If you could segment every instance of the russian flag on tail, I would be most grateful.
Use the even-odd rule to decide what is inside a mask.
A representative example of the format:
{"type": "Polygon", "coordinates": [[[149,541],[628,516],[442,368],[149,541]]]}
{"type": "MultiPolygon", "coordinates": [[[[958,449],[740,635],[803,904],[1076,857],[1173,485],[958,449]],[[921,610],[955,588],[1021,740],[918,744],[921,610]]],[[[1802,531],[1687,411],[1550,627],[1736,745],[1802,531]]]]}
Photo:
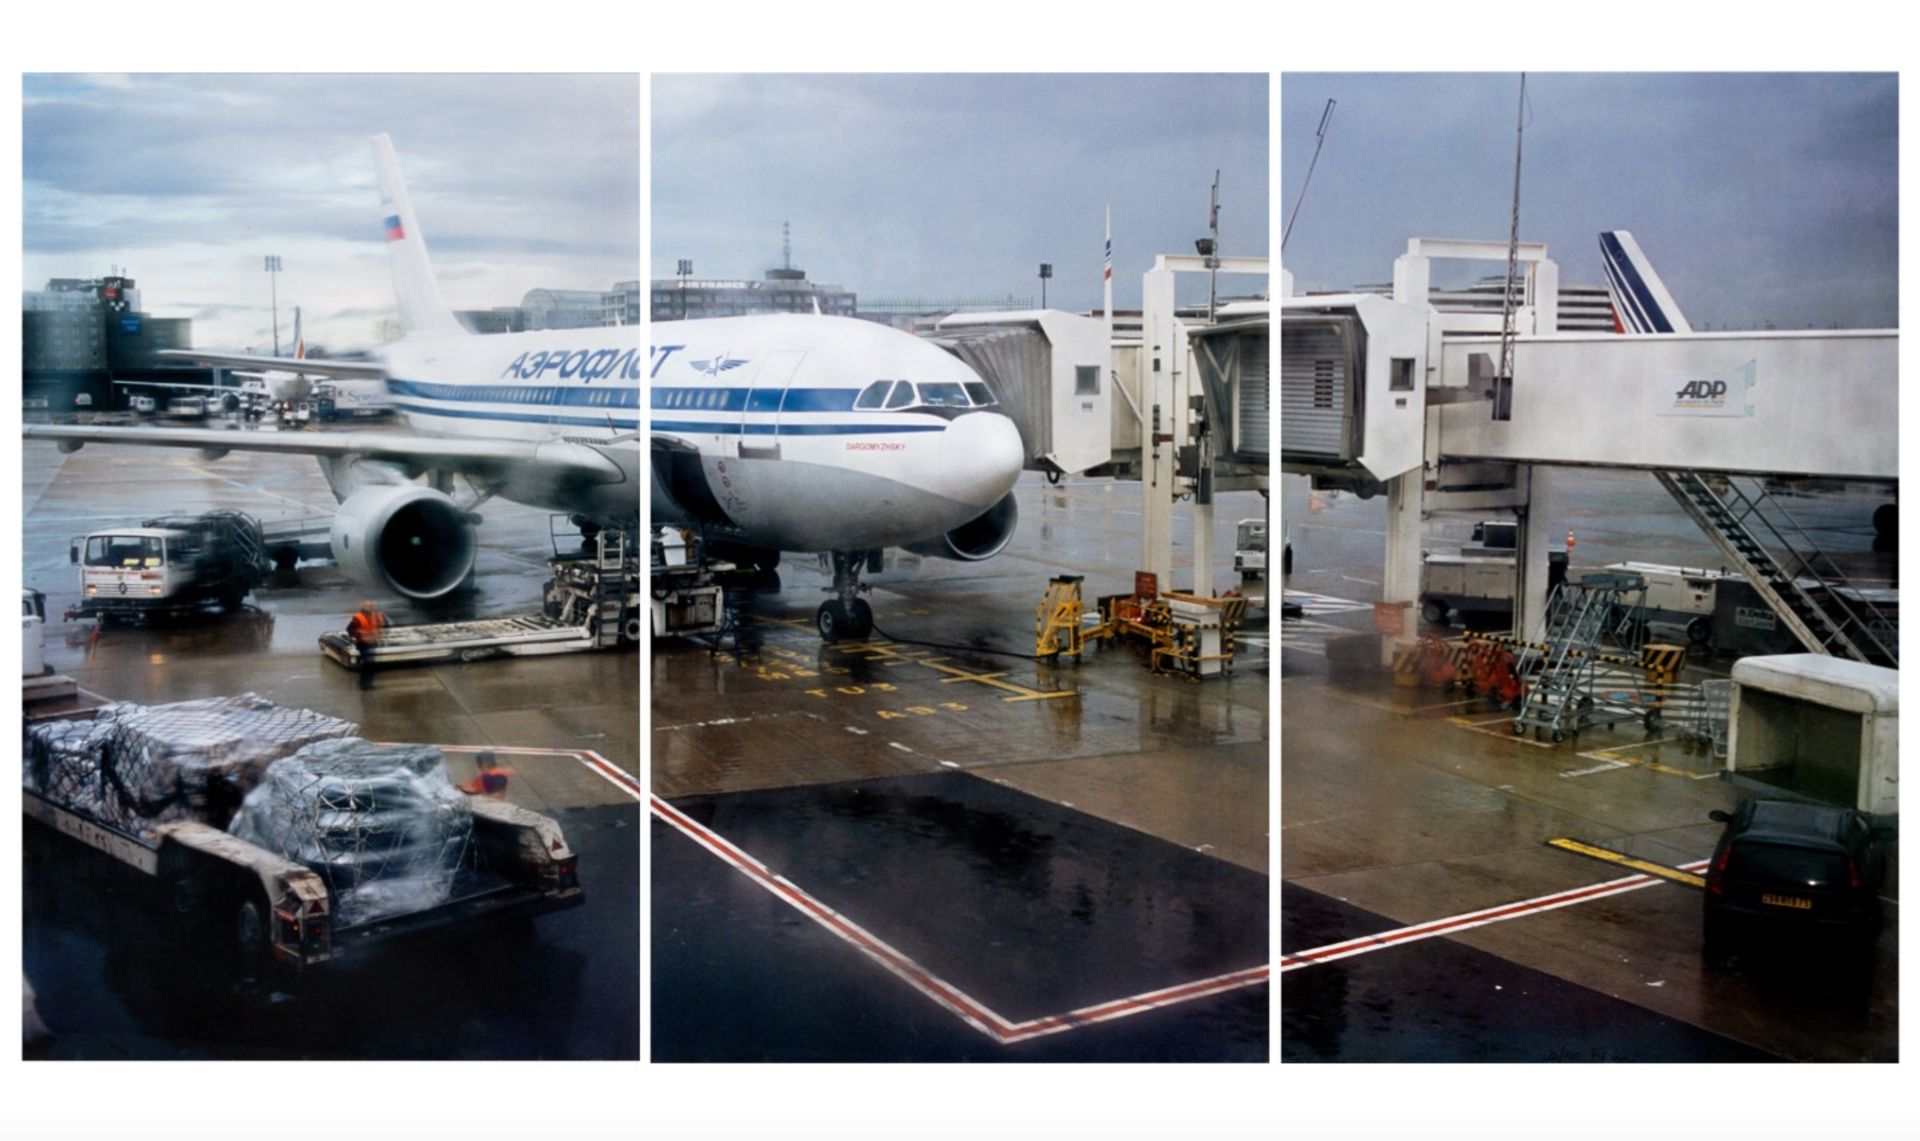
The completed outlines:
{"type": "Polygon", "coordinates": [[[391,241],[403,240],[406,236],[399,215],[388,215],[385,220],[386,238],[391,241]]]}

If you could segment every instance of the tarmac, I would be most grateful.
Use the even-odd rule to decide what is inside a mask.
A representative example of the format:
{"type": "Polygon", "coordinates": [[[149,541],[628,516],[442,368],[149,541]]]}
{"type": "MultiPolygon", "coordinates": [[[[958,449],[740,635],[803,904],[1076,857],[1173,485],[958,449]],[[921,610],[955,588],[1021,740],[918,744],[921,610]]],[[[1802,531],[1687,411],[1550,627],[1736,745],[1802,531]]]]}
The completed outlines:
{"type": "MultiPolygon", "coordinates": [[[[1081,573],[1085,600],[1131,591],[1139,554],[1139,485],[1069,480],[1054,488],[1031,476],[1019,486],[1021,526],[1007,552],[981,564],[912,559],[869,579],[877,632],[863,643],[822,644],[811,624],[826,581],[809,562],[779,567],[783,590],[743,596],[739,630],[711,642],[659,642],[652,653],[652,1056],[660,1060],[1267,1059],[1268,1045],[1270,716],[1265,629],[1246,630],[1230,674],[1197,682],[1149,672],[1142,652],[1113,644],[1088,649],[1079,665],[1032,661],[1036,611],[1050,577],[1081,573]]],[[[1216,506],[1216,560],[1230,567],[1235,519],[1265,514],[1258,495],[1237,492],[1216,506]]],[[[1176,587],[1190,571],[1190,526],[1177,522],[1176,587]]],[[[1216,589],[1241,584],[1216,570],[1216,589]]]]}
{"type": "MultiPolygon", "coordinates": [[[[1397,684],[1390,675],[1330,668],[1327,646],[1370,629],[1384,551],[1384,501],[1308,491],[1303,478],[1282,480],[1296,563],[1286,590],[1305,615],[1282,623],[1282,1059],[1286,1061],[1895,1060],[1898,1050],[1898,844],[1891,846],[1885,924],[1866,968],[1830,947],[1799,944],[1709,967],[1702,958],[1699,888],[1548,845],[1567,838],[1651,865],[1698,870],[1711,855],[1721,829],[1706,814],[1733,807],[1757,789],[1721,779],[1722,762],[1665,727],[1649,732],[1639,722],[1593,729],[1556,744],[1511,732],[1512,715],[1466,693],[1397,684]]],[[[1577,534],[1575,570],[1626,559],[1714,568],[1717,554],[1644,473],[1569,470],[1556,481],[1558,512],[1545,525],[1577,534]]],[[[1858,568],[1892,578],[1892,557],[1871,552],[1873,493],[1841,488],[1793,503],[1797,515],[1858,568]]],[[[1434,519],[1428,549],[1465,539],[1471,518],[1434,519]]],[[[1694,655],[1685,679],[1727,675],[1728,660],[1694,655]]]]}
{"type": "MultiPolygon", "coordinates": [[[[265,1010],[234,1018],[225,980],[155,953],[148,884],[102,855],[30,825],[24,964],[54,1038],[50,1057],[638,1058],[639,1052],[639,655],[619,651],[382,670],[370,690],[319,653],[318,635],[339,628],[366,593],[329,564],[303,565],[294,580],[258,588],[244,613],[104,625],[60,618],[78,600],[77,571],[67,560],[70,540],[101,527],[221,508],[244,510],[265,522],[323,519],[335,504],[316,463],[239,451],[215,462],[184,450],[90,446],[66,456],[47,443],[27,441],[23,461],[23,583],[47,593],[47,664],[103,698],[149,704],[247,692],[357,722],[367,739],[439,744],[456,784],[472,779],[476,750],[493,750],[510,773],[507,799],[554,817],[578,854],[585,905],[533,921],[531,930],[454,931],[380,956],[378,969],[341,970],[270,997],[265,1010]]],[[[496,500],[486,504],[474,588],[437,611],[387,598],[381,602],[396,624],[537,610],[554,537],[549,515],[496,500]]],[[[562,524],[560,542],[578,541],[562,524]]]]}

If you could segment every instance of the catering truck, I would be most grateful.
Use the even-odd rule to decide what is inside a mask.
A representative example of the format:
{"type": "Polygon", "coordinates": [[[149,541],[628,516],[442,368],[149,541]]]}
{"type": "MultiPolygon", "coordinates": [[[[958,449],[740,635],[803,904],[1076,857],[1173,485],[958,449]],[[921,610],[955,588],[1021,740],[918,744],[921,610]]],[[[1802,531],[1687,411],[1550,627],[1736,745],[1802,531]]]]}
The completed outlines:
{"type": "Polygon", "coordinates": [[[355,724],[247,694],[157,706],[109,703],[93,719],[50,722],[29,727],[24,760],[23,814],[142,873],[180,932],[232,950],[235,964],[249,975],[302,970],[365,953],[376,945],[417,932],[507,915],[530,916],[583,903],[574,853],[554,820],[503,800],[465,793],[451,783],[439,750],[428,746],[375,744],[358,739],[355,724]]]}
{"type": "Polygon", "coordinates": [[[205,609],[238,610],[249,593],[278,569],[289,572],[303,558],[327,558],[331,553],[320,527],[300,523],[265,526],[244,512],[225,510],[187,516],[171,516],[146,520],[139,526],[96,531],[72,542],[69,560],[79,568],[80,603],[68,610],[67,618],[132,618],[205,609]]]}

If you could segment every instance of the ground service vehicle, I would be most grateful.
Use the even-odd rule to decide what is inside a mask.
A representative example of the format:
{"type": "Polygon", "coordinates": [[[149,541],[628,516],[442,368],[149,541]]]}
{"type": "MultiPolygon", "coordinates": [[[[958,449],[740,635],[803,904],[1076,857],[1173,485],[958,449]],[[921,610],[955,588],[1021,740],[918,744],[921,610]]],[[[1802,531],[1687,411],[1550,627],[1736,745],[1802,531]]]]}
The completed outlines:
{"type": "Polygon", "coordinates": [[[529,916],[581,904],[576,857],[554,820],[505,801],[462,793],[451,784],[437,748],[375,745],[351,736],[357,726],[305,710],[288,709],[250,694],[157,706],[108,705],[95,720],[39,723],[28,730],[23,796],[24,814],[145,874],[179,935],[231,954],[247,976],[306,968],[357,955],[396,937],[494,916],[529,916]]]}
{"type": "Polygon", "coordinates": [[[81,601],[67,617],[127,617],[191,611],[210,606],[230,611],[240,607],[248,593],[267,579],[278,563],[289,568],[306,553],[297,537],[271,535],[251,516],[235,511],[216,511],[201,515],[156,518],[135,527],[99,531],[73,543],[69,560],[80,568],[81,601]]]}
{"type": "Polygon", "coordinates": [[[46,672],[44,652],[45,604],[44,596],[41,592],[23,587],[22,635],[23,677],[38,677],[46,672]]]}
{"type": "Polygon", "coordinates": [[[1235,570],[1243,580],[1258,578],[1264,575],[1267,569],[1267,526],[1265,520],[1255,519],[1238,521],[1236,528],[1235,570]]]}
{"type": "Polygon", "coordinates": [[[1745,802],[1734,814],[1716,810],[1708,815],[1727,825],[1707,871],[1704,898],[1704,943],[1708,960],[1720,960],[1743,939],[1766,937],[1775,939],[1795,931],[1840,935],[1856,950],[1870,946],[1882,918],[1879,897],[1884,871],[1884,851],[1869,817],[1859,811],[1815,803],[1758,799],[1745,802]]]}

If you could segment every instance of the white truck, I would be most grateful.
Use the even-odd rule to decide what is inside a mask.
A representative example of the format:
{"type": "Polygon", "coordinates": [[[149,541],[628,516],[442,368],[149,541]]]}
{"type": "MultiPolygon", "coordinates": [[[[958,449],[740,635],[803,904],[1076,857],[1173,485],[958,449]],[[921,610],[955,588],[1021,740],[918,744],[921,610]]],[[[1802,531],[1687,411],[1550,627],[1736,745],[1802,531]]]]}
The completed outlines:
{"type": "Polygon", "coordinates": [[[1243,581],[1262,577],[1267,571],[1268,531],[1265,519],[1244,519],[1237,522],[1234,561],[1235,570],[1243,581]]]}
{"type": "Polygon", "coordinates": [[[298,523],[265,527],[250,516],[238,511],[216,511],[193,516],[174,516],[146,520],[140,526],[98,530],[72,542],[69,561],[79,568],[80,603],[67,611],[67,618],[128,619],[163,613],[180,613],[215,607],[229,612],[239,609],[248,594],[278,568],[289,571],[302,558],[325,558],[331,553],[317,526],[298,523]]]}
{"type": "Polygon", "coordinates": [[[576,857],[554,820],[502,800],[462,793],[448,781],[438,749],[370,744],[350,736],[357,727],[310,711],[287,709],[250,694],[160,706],[107,705],[96,719],[40,723],[29,728],[23,767],[23,814],[146,875],[181,936],[228,950],[242,973],[295,972],[359,955],[395,938],[493,916],[539,914],[582,904],[576,857]]]}

